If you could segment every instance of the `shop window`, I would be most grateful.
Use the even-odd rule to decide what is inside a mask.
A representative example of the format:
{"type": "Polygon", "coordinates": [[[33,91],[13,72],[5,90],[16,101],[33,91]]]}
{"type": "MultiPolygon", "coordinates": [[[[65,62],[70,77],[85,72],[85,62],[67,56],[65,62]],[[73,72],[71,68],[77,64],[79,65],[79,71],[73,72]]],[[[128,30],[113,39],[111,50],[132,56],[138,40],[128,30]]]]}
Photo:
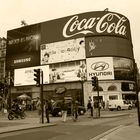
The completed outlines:
{"type": "Polygon", "coordinates": [[[108,90],[109,91],[117,91],[117,87],[113,85],[109,87],[108,90]]]}
{"type": "Polygon", "coordinates": [[[134,89],[134,84],[132,83],[128,83],[122,82],[121,87],[122,91],[133,91],[134,89]]]}
{"type": "Polygon", "coordinates": [[[116,95],[111,95],[110,97],[109,95],[109,100],[117,100],[118,98],[118,96],[116,95]]]}

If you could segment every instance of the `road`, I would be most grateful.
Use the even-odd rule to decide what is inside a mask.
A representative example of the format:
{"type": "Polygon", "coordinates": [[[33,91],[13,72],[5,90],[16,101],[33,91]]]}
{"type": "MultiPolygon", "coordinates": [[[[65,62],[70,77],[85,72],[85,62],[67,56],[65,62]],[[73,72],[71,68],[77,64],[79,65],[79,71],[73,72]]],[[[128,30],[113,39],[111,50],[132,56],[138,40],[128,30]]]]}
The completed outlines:
{"type": "Polygon", "coordinates": [[[131,114],[127,116],[123,116],[112,118],[105,118],[95,119],[88,117],[86,119],[78,118],[80,119],[76,122],[72,122],[74,121],[70,120],[64,123],[60,122],[55,126],[40,128],[28,130],[14,132],[10,133],[2,134],[0,136],[0,140],[29,140],[27,139],[36,140],[78,140],[91,140],[95,137],[109,130],[122,125],[130,125],[134,123],[137,123],[137,116],[136,111],[131,111],[131,114]]]}

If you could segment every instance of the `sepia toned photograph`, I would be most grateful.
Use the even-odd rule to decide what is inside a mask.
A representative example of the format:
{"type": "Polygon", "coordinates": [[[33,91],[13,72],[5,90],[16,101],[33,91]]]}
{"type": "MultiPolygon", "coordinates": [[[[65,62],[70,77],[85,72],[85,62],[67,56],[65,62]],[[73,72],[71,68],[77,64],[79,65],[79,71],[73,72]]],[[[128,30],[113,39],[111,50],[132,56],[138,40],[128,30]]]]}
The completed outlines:
{"type": "Polygon", "coordinates": [[[137,0],[82,0],[7,0],[0,0],[1,5],[0,12],[0,105],[0,140],[94,140],[140,140],[140,52],[139,43],[140,21],[140,2],[137,0]]]}

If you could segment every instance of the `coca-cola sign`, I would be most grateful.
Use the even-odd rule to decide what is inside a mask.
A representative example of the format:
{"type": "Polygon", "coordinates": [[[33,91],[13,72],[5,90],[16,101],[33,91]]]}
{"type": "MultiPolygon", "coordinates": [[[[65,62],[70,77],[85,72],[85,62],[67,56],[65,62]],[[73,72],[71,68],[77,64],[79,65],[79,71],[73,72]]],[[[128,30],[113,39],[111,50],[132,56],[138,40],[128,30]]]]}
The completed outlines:
{"type": "Polygon", "coordinates": [[[41,43],[44,44],[62,41],[72,39],[79,38],[87,36],[95,36],[99,35],[99,36],[103,35],[104,36],[114,36],[123,38],[127,39],[131,41],[130,27],[129,20],[124,16],[120,14],[112,12],[101,11],[98,11],[94,12],[90,12],[74,15],[57,19],[41,23],[41,43]]]}
{"type": "Polygon", "coordinates": [[[69,19],[65,25],[63,29],[63,35],[65,38],[69,38],[79,34],[85,34],[83,35],[90,34],[102,34],[100,33],[113,34],[111,33],[118,35],[124,36],[126,39],[127,33],[127,31],[125,23],[127,20],[127,18],[123,16],[121,16],[115,13],[107,13],[100,17],[99,16],[95,17],[94,17],[79,19],[79,16],[77,15],[74,16],[69,19]]]}

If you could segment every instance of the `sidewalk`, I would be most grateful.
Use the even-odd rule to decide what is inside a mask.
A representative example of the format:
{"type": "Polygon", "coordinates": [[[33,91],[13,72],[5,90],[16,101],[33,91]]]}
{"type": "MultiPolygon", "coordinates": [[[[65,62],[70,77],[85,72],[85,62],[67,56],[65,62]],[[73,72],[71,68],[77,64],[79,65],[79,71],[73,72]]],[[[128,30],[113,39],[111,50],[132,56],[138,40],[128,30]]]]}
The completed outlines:
{"type": "Polygon", "coordinates": [[[134,125],[126,126],[120,126],[112,129],[100,135],[99,135],[96,137],[90,140],[140,140],[140,127],[136,124],[132,124],[134,125]]]}
{"type": "MultiPolygon", "coordinates": [[[[61,123],[61,117],[50,117],[50,123],[45,123],[46,119],[44,117],[44,124],[39,123],[39,119],[37,113],[35,112],[29,113],[31,112],[27,112],[27,117],[24,119],[14,120],[10,121],[7,119],[7,115],[3,116],[0,115],[0,134],[5,133],[12,132],[16,131],[36,128],[43,127],[47,127],[56,125],[60,123],[61,123]],[[7,124],[2,126],[1,124],[5,124],[5,123],[7,124]]],[[[138,124],[134,124],[130,126],[120,126],[110,130],[98,136],[91,140],[130,140],[139,140],[140,138],[140,129],[138,126],[138,124]]],[[[100,119],[98,119],[94,122],[96,123],[104,121],[102,118],[106,118],[108,120],[111,118],[120,117],[118,116],[130,115],[127,113],[113,113],[103,112],[105,113],[101,113],[101,117],[100,119]]],[[[84,120],[80,122],[83,123],[85,122],[83,121],[87,119],[87,115],[83,115],[85,116],[80,116],[81,120],[84,120]]],[[[67,122],[71,120],[72,120],[70,116],[67,117],[67,122]]]]}

